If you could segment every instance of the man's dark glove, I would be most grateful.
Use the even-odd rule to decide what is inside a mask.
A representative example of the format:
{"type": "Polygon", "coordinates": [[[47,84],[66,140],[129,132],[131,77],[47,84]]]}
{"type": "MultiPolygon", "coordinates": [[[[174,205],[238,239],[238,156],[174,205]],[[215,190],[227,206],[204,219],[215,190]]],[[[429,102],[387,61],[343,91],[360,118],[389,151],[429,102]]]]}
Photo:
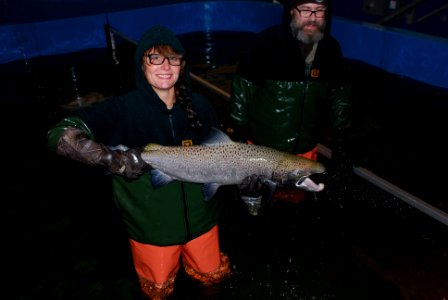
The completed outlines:
{"type": "Polygon", "coordinates": [[[90,139],[85,132],[78,128],[68,126],[59,139],[56,151],[59,154],[92,166],[103,166],[111,173],[123,176],[127,178],[133,179],[137,178],[151,167],[142,159],[139,151],[135,149],[123,150],[113,150],[109,149],[105,146],[90,139]]]}
{"type": "Polygon", "coordinates": [[[245,178],[242,183],[238,186],[240,193],[240,198],[245,204],[248,210],[251,215],[258,215],[262,207],[262,198],[265,191],[265,177],[254,174],[245,178]]]}
{"type": "Polygon", "coordinates": [[[254,197],[261,196],[263,193],[264,184],[265,180],[265,176],[253,174],[253,175],[246,177],[243,181],[238,187],[241,195],[244,196],[254,197]]]}

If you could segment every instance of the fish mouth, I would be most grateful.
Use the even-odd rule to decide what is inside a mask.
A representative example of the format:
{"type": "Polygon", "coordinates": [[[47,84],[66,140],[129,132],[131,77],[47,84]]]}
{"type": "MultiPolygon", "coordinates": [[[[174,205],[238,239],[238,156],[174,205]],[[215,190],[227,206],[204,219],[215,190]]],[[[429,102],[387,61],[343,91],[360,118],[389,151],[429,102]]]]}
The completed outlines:
{"type": "Polygon", "coordinates": [[[312,180],[309,176],[304,176],[300,178],[299,179],[295,184],[295,187],[308,191],[313,192],[319,192],[323,190],[325,186],[322,182],[318,184],[312,180]]]}

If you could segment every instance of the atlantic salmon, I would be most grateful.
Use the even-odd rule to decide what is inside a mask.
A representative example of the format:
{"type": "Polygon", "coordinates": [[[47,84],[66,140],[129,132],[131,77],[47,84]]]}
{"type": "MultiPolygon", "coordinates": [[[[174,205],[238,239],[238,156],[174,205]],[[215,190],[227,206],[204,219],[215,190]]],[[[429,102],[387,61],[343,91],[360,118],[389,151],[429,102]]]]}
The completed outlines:
{"type": "Polygon", "coordinates": [[[292,186],[306,191],[317,192],[324,190],[324,183],[316,183],[308,177],[313,174],[326,172],[323,163],[263,146],[241,143],[232,141],[228,135],[216,128],[212,128],[210,134],[201,144],[187,147],[183,146],[164,146],[157,144],[148,144],[141,153],[141,158],[151,166],[151,179],[154,189],[163,186],[175,180],[204,184],[203,189],[205,200],[211,199],[219,187],[225,185],[239,185],[250,176],[258,176],[273,189],[279,186],[292,186]]]}

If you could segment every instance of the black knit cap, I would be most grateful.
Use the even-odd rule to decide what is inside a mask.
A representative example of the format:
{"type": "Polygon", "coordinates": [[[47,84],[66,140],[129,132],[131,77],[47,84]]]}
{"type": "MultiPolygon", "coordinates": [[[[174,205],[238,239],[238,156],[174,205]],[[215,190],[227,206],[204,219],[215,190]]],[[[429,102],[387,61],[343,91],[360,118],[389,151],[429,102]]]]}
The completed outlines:
{"type": "Polygon", "coordinates": [[[323,5],[328,6],[328,0],[290,0],[289,3],[290,7],[296,7],[296,6],[308,3],[320,4],[323,5]]]}
{"type": "Polygon", "coordinates": [[[167,28],[160,25],[155,25],[146,31],[139,40],[135,54],[135,61],[138,66],[145,51],[157,45],[168,45],[172,47],[176,52],[183,55],[185,54],[185,50],[177,37],[172,31],[167,28]]]}

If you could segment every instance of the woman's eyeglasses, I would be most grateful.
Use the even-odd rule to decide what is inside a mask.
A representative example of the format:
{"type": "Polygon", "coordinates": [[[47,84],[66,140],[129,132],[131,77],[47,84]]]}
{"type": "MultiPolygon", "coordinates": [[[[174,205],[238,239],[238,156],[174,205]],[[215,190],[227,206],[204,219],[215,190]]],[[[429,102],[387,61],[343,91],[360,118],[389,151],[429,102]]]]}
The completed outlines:
{"type": "Polygon", "coordinates": [[[172,56],[166,57],[162,55],[158,54],[147,54],[149,55],[145,55],[146,60],[146,64],[147,63],[155,65],[162,65],[167,58],[169,64],[173,66],[180,66],[182,61],[182,58],[180,57],[172,56]]]}

